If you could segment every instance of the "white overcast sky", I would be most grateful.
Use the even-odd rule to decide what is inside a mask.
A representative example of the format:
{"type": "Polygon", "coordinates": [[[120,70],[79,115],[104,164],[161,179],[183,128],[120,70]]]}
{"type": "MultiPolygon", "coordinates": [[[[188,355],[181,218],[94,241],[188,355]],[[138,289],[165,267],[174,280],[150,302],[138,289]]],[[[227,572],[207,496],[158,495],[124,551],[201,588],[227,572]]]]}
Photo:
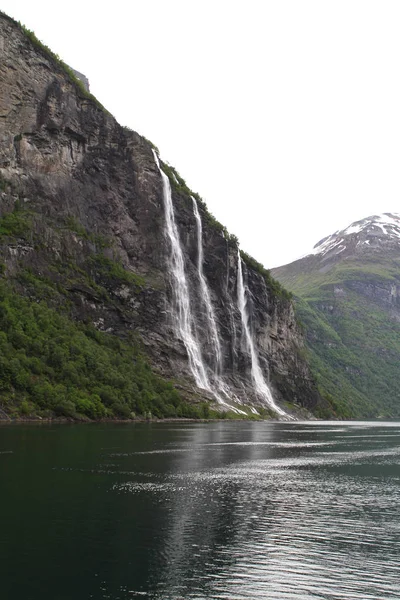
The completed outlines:
{"type": "Polygon", "coordinates": [[[400,4],[399,0],[133,0],[95,1],[0,0],[1,9],[26,25],[63,60],[89,77],[92,92],[121,123],[143,134],[158,146],[162,155],[206,201],[211,212],[239,238],[242,247],[267,267],[285,264],[308,252],[319,239],[363,217],[379,212],[399,212],[400,182],[400,4]]]}

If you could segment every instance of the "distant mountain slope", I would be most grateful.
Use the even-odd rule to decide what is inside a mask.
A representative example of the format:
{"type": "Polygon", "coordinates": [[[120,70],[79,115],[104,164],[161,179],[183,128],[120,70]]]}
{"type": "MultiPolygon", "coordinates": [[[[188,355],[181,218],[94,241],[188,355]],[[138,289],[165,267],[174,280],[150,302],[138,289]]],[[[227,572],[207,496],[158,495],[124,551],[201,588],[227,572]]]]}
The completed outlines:
{"type": "Polygon", "coordinates": [[[333,401],[339,415],[357,417],[400,416],[400,214],[385,213],[360,220],[320,241],[310,254],[292,263],[272,270],[273,275],[297,296],[297,312],[307,331],[307,342],[311,355],[312,368],[318,379],[320,390],[333,401]]]}

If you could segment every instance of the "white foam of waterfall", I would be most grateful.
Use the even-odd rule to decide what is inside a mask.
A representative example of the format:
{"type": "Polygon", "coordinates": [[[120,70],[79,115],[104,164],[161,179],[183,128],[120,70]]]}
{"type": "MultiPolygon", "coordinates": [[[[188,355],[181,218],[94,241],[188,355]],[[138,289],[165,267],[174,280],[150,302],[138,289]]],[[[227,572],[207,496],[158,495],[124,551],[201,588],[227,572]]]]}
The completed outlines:
{"type": "Polygon", "coordinates": [[[166,228],[167,237],[170,244],[169,267],[173,282],[172,288],[173,296],[173,313],[177,335],[183,342],[188,355],[189,365],[197,386],[211,392],[210,384],[205,365],[203,361],[199,343],[196,337],[193,325],[193,318],[190,305],[190,298],[184,263],[184,258],[174,214],[170,183],[169,179],[160,166],[157,154],[153,150],[154,158],[162,178],[166,228]]]}
{"type": "Polygon", "coordinates": [[[202,223],[196,199],[192,196],[194,216],[196,220],[197,232],[197,247],[198,251],[197,255],[198,267],[198,274],[200,285],[200,290],[203,303],[205,307],[207,326],[209,330],[211,345],[215,359],[214,372],[216,376],[220,376],[222,369],[222,357],[221,346],[219,337],[215,312],[211,301],[211,297],[208,284],[204,275],[203,268],[204,255],[203,254],[203,244],[202,223]]]}
{"type": "Polygon", "coordinates": [[[237,286],[238,307],[240,311],[246,345],[249,354],[251,359],[251,372],[256,391],[261,395],[269,406],[277,413],[281,415],[287,415],[284,411],[276,405],[273,399],[272,394],[264,378],[259,362],[249,324],[249,317],[247,309],[246,289],[244,283],[242,267],[242,261],[240,256],[240,252],[238,249],[238,263],[237,286]]]}
{"type": "Polygon", "coordinates": [[[226,291],[228,294],[229,285],[230,265],[229,243],[227,239],[226,241],[226,263],[227,267],[226,272],[226,278],[225,285],[226,291]]]}

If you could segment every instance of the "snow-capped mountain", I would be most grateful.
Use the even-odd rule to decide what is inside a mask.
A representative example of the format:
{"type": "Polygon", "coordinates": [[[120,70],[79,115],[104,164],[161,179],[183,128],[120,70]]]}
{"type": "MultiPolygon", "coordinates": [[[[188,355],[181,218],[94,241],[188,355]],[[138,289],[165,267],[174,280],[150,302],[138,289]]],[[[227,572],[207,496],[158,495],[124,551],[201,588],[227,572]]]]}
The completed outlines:
{"type": "MultiPolygon", "coordinates": [[[[289,264],[271,270],[272,274],[291,291],[297,293],[304,288],[308,288],[310,284],[327,286],[328,282],[327,275],[332,282],[344,280],[351,285],[360,278],[364,281],[367,275],[369,280],[374,273],[377,279],[385,279],[385,287],[390,280],[400,286],[400,217],[400,213],[384,213],[379,215],[373,215],[352,223],[344,229],[336,232],[320,240],[308,254],[289,264]]],[[[400,318],[400,287],[399,288],[399,305],[398,309],[400,318]]],[[[384,284],[380,281],[380,288],[384,284]]]]}
{"type": "Polygon", "coordinates": [[[396,244],[400,246],[400,214],[396,213],[382,213],[384,214],[371,216],[353,223],[343,230],[337,231],[329,236],[324,238],[318,242],[307,256],[314,255],[320,255],[321,259],[329,258],[342,253],[349,249],[352,252],[359,252],[368,249],[381,249],[383,246],[396,244]]]}
{"type": "Polygon", "coordinates": [[[302,322],[307,334],[307,343],[315,376],[318,380],[320,389],[337,409],[340,416],[353,417],[400,416],[400,213],[384,213],[359,220],[319,241],[310,253],[291,263],[272,270],[272,274],[286,287],[295,294],[298,319],[302,322]]]}

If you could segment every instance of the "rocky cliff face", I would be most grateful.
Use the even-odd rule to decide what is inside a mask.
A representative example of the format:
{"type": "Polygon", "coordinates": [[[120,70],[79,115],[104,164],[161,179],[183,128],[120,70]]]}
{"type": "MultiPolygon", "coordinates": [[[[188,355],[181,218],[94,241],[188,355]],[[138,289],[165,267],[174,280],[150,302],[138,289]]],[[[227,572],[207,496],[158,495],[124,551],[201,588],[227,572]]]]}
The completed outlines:
{"type": "MultiPolygon", "coordinates": [[[[16,23],[0,15],[0,182],[1,186],[0,215],[22,215],[11,237],[2,237],[0,252],[5,276],[16,282],[22,295],[33,294],[32,290],[18,275],[28,271],[63,290],[63,294],[46,300],[68,311],[75,319],[92,323],[100,330],[128,339],[131,334],[139,335],[155,369],[166,377],[173,377],[186,396],[214,399],[212,393],[196,388],[188,364],[187,349],[176,333],[172,303],[172,283],[169,265],[170,248],[165,229],[164,190],[151,144],[139,135],[120,126],[115,119],[86,94],[55,60],[30,40],[16,23]]],[[[266,278],[245,259],[243,266],[251,329],[257,349],[261,368],[277,402],[287,401],[312,409],[320,402],[302,352],[302,342],[290,299],[281,291],[277,294],[266,278]]],[[[262,406],[264,400],[255,392],[251,374],[251,359],[243,341],[243,325],[237,303],[238,258],[236,244],[212,218],[199,199],[199,211],[203,226],[204,272],[216,318],[222,353],[222,376],[231,393],[245,403],[262,406]]],[[[210,369],[214,359],[211,341],[207,333],[205,309],[200,299],[198,264],[198,232],[190,193],[183,181],[166,165],[160,165],[170,177],[176,222],[184,255],[195,327],[206,368],[210,369]]]]}

